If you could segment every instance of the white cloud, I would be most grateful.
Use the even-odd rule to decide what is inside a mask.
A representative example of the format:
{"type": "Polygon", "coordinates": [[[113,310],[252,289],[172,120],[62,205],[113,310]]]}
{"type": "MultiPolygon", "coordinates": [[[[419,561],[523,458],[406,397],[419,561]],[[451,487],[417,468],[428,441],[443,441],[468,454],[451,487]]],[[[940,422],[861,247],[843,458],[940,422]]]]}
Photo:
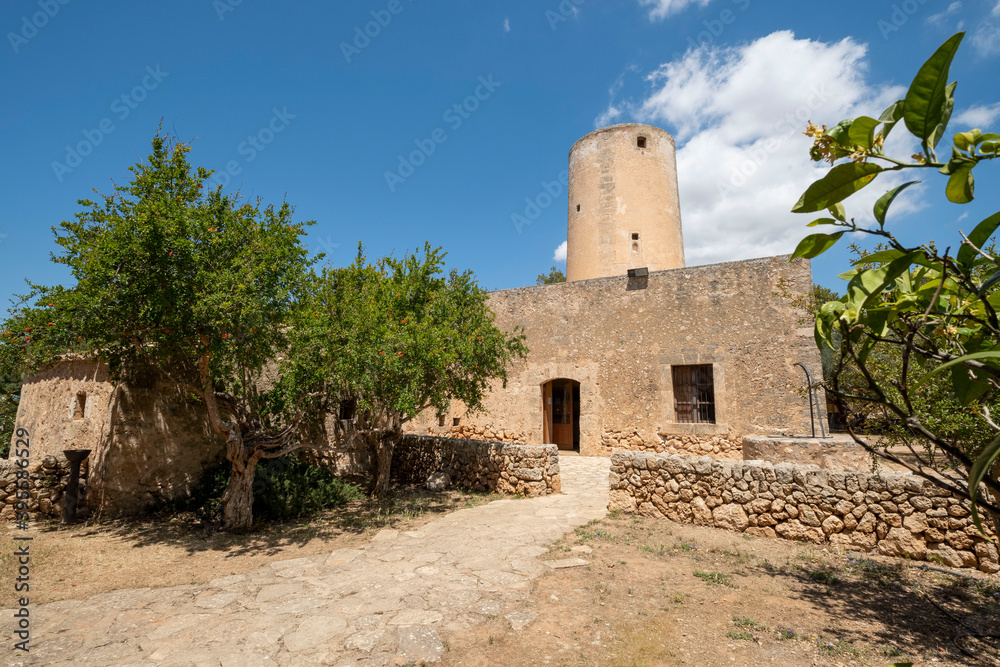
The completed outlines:
{"type": "MultiPolygon", "coordinates": [[[[1000,26],[987,19],[983,19],[971,36],[971,41],[972,45],[980,56],[985,57],[989,57],[1000,53],[1000,26]]],[[[994,15],[996,15],[996,9],[994,9],[994,15]]]]}
{"type": "Polygon", "coordinates": [[[985,131],[987,127],[992,125],[1000,115],[1000,102],[992,105],[984,105],[974,106],[964,110],[953,118],[951,128],[957,131],[962,131],[966,129],[978,128],[985,131]],[[957,126],[966,126],[961,128],[957,126]]]}
{"type": "Polygon", "coordinates": [[[944,11],[930,16],[926,20],[926,22],[940,26],[944,24],[946,19],[959,12],[962,8],[962,2],[957,1],[951,3],[944,11]]]}
{"type": "Polygon", "coordinates": [[[1000,16],[1000,1],[998,1],[996,6],[994,7],[992,11],[992,15],[996,16],[1000,16]]]}
{"type": "MultiPolygon", "coordinates": [[[[601,117],[629,116],[638,121],[664,126],[674,134],[678,147],[677,161],[685,239],[685,253],[690,265],[789,253],[807,233],[808,216],[789,213],[803,191],[826,172],[827,165],[812,163],[808,156],[810,140],[800,134],[807,121],[832,125],[842,119],[864,114],[878,116],[884,108],[905,94],[904,87],[872,87],[867,80],[866,47],[848,38],[833,44],[797,38],[790,32],[782,30],[737,47],[706,46],[691,50],[655,70],[646,80],[648,89],[643,99],[613,102],[601,117]]],[[[847,202],[848,213],[862,221],[876,198],[902,180],[880,176],[878,182],[847,202]]],[[[905,132],[899,130],[890,137],[888,153],[908,155],[915,151],[905,132]]],[[[889,220],[915,207],[913,192],[897,200],[889,220]]]]}
{"type": "Polygon", "coordinates": [[[554,253],[553,260],[560,262],[565,262],[567,258],[567,250],[568,242],[564,241],[557,247],[554,253]]]}
{"type": "Polygon", "coordinates": [[[663,19],[672,14],[680,12],[689,5],[697,3],[700,6],[705,6],[712,0],[639,0],[640,6],[649,6],[653,8],[650,11],[650,20],[656,20],[663,19]]]}
{"type": "Polygon", "coordinates": [[[505,33],[509,33],[511,29],[510,23],[510,19],[509,18],[505,18],[503,26],[504,32],[505,33]]]}

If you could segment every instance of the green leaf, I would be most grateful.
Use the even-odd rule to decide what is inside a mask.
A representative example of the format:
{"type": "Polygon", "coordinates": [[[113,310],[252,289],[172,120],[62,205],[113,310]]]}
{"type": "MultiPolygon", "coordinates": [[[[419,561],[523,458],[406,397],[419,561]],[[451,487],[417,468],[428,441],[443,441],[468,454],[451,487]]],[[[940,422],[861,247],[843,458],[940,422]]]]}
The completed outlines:
{"type": "Polygon", "coordinates": [[[960,150],[967,151],[975,144],[977,136],[971,131],[954,134],[954,143],[960,150]]]}
{"type": "Polygon", "coordinates": [[[973,521],[978,529],[985,534],[979,516],[977,504],[979,485],[1000,456],[1000,435],[984,450],[980,457],[975,461],[970,469],[969,478],[969,490],[973,521]]]}
{"type": "Polygon", "coordinates": [[[888,209],[898,195],[907,188],[921,182],[919,181],[912,181],[899,186],[888,192],[878,199],[874,207],[874,216],[880,225],[884,225],[886,216],[888,209]]]}
{"type": "Polygon", "coordinates": [[[791,261],[797,258],[804,258],[811,259],[823,253],[835,244],[846,232],[840,232],[833,234],[815,234],[808,236],[799,243],[790,260],[791,261]]]}
{"type": "Polygon", "coordinates": [[[1000,350],[987,350],[973,353],[954,359],[940,365],[920,379],[916,386],[923,385],[930,377],[944,370],[964,363],[968,361],[976,361],[984,359],[1000,359],[1000,350]]]}
{"type": "Polygon", "coordinates": [[[951,368],[952,386],[956,396],[963,405],[967,405],[982,396],[991,388],[985,373],[977,369],[970,369],[963,366],[956,366],[951,368]]]}
{"type": "Polygon", "coordinates": [[[864,257],[858,259],[853,262],[855,266],[863,264],[878,264],[895,260],[905,255],[903,251],[894,249],[890,249],[870,254],[864,257]]]}
{"type": "MultiPolygon", "coordinates": [[[[974,244],[977,248],[982,249],[984,245],[1000,225],[1000,212],[998,212],[979,223],[967,237],[970,242],[974,244]]],[[[958,264],[964,267],[970,267],[972,263],[979,255],[973,248],[963,245],[959,250],[956,257],[958,264]]]]}
{"type": "Polygon", "coordinates": [[[872,143],[874,138],[874,130],[881,122],[868,116],[863,116],[854,120],[851,124],[848,130],[848,138],[851,143],[851,147],[860,146],[867,149],[872,147],[872,143]]]}
{"type": "Polygon", "coordinates": [[[813,227],[817,226],[824,225],[838,224],[838,221],[832,218],[822,218],[815,220],[808,224],[807,227],[813,227]]]}
{"type": "Polygon", "coordinates": [[[841,121],[835,126],[827,130],[825,134],[835,140],[845,148],[853,148],[853,145],[850,141],[849,132],[853,119],[846,119],[841,121]]]}
{"type": "Polygon", "coordinates": [[[842,203],[838,203],[828,208],[828,210],[833,217],[837,220],[841,222],[846,222],[846,210],[842,203]]]}
{"type": "Polygon", "coordinates": [[[928,144],[932,150],[935,148],[944,134],[950,121],[954,106],[954,93],[957,86],[957,82],[953,82],[946,87],[945,94],[945,100],[942,107],[941,118],[933,133],[928,139],[928,144]]]}
{"type": "Polygon", "coordinates": [[[946,100],[947,81],[951,64],[965,33],[961,32],[948,39],[922,66],[913,81],[905,97],[904,122],[910,132],[925,142],[929,139],[943,119],[946,100]]]}
{"type": "Polygon", "coordinates": [[[963,204],[971,202],[974,198],[974,176],[972,172],[975,163],[966,163],[953,172],[950,177],[946,189],[946,194],[949,201],[959,204],[963,204]]]}
{"type": "MultiPolygon", "coordinates": [[[[983,295],[1000,280],[1000,271],[996,271],[990,276],[987,279],[979,289],[978,295],[982,296],[983,295]]],[[[994,305],[991,300],[991,305],[994,305]]]]}
{"type": "Polygon", "coordinates": [[[853,163],[834,166],[824,178],[812,184],[802,196],[791,211],[800,213],[815,212],[829,208],[858,191],[870,183],[883,169],[879,165],[868,163],[853,163]]]}
{"type": "Polygon", "coordinates": [[[882,132],[883,140],[888,138],[889,134],[899,120],[903,117],[905,106],[904,100],[899,100],[886,109],[881,115],[879,119],[884,125],[882,132]]]}

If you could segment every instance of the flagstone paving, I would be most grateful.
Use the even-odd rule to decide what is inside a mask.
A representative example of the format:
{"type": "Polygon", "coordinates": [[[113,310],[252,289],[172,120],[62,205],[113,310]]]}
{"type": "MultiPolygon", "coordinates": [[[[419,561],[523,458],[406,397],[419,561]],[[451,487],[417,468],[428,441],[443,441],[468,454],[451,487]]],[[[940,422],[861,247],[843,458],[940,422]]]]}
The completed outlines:
{"type": "MultiPolygon", "coordinates": [[[[468,630],[502,614],[516,630],[530,625],[535,617],[526,605],[533,582],[552,567],[571,567],[585,562],[570,558],[547,562],[538,559],[554,541],[573,528],[606,515],[609,465],[608,459],[561,456],[562,493],[534,499],[508,499],[454,512],[413,531],[382,530],[364,547],[338,550],[328,555],[276,562],[249,573],[219,578],[207,584],[117,591],[79,600],[66,600],[31,608],[31,654],[7,653],[11,665],[118,665],[242,667],[300,665],[388,665],[438,661],[445,652],[448,633],[468,630]]],[[[0,610],[3,618],[10,619],[14,610],[0,610]]]]}

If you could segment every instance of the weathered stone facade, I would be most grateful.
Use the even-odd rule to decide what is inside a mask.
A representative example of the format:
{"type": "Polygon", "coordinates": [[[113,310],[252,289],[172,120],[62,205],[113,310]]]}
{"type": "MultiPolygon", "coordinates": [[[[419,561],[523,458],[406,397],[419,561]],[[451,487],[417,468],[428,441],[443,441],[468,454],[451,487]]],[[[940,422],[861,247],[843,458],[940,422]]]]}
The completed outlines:
{"type": "Polygon", "coordinates": [[[746,436],[742,440],[743,460],[767,461],[773,464],[785,463],[815,465],[826,470],[872,470],[872,456],[849,436],[830,436],[826,438],[786,438],[763,436],[746,436]]]}
{"type": "Polygon", "coordinates": [[[822,367],[810,328],[797,324],[802,314],[775,295],[781,283],[794,293],[809,293],[812,283],[810,263],[785,256],[653,272],[640,290],[625,276],[498,291],[489,295],[497,326],[508,331],[523,327],[530,357],[512,365],[506,390],[497,384],[486,398],[486,413],[472,415],[457,403],[444,415],[425,413],[408,428],[413,433],[440,435],[454,433],[454,423],[477,432],[489,427],[517,442],[544,442],[543,386],[552,379],[567,378],[580,383],[580,454],[605,456],[620,449],[704,454],[739,460],[743,435],[807,434],[810,422],[804,374],[795,364],[802,361],[816,373],[822,367]],[[674,407],[672,367],[711,363],[714,375],[715,423],[677,423],[674,407]]]}
{"type": "Polygon", "coordinates": [[[200,481],[202,471],[222,457],[223,440],[210,429],[204,407],[167,382],[151,374],[130,384],[115,384],[110,381],[106,364],[83,360],[60,363],[26,379],[18,407],[17,425],[30,433],[32,461],[51,456],[62,465],[66,460],[62,450],[87,449],[93,451],[89,458],[88,506],[95,512],[111,515],[136,513],[153,504],[185,495],[200,481]]]}
{"type": "MultiPolygon", "coordinates": [[[[71,467],[65,457],[46,456],[36,463],[27,466],[28,481],[26,510],[31,517],[40,514],[55,518],[62,517],[63,496],[69,481],[71,467]]],[[[26,499],[17,497],[19,483],[23,481],[16,476],[20,469],[15,460],[0,459],[0,521],[14,520],[18,501],[26,499]]],[[[89,469],[88,462],[84,461],[81,467],[80,474],[78,502],[78,516],[83,517],[89,513],[89,507],[87,503],[87,482],[89,469]]]]}
{"type": "Polygon", "coordinates": [[[811,465],[774,465],[761,461],[721,462],[705,457],[694,459],[643,453],[620,453],[612,456],[609,509],[744,532],[754,535],[833,544],[840,548],[922,560],[934,559],[952,567],[969,567],[992,573],[1000,571],[996,545],[982,536],[973,525],[967,503],[926,480],[907,474],[874,475],[857,472],[830,472],[811,465]]]}
{"type": "Polygon", "coordinates": [[[423,483],[432,473],[447,472],[455,485],[473,490],[495,492],[503,494],[518,494],[529,497],[558,493],[561,489],[558,450],[554,445],[519,445],[463,439],[406,435],[395,447],[392,466],[393,474],[401,481],[412,483],[423,483]]]}

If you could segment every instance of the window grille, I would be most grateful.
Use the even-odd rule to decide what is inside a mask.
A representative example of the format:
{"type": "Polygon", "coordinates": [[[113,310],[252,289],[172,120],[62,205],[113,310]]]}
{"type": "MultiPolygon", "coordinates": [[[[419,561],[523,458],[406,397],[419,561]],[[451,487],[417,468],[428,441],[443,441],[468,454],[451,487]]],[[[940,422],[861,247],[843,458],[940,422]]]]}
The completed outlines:
{"type": "Polygon", "coordinates": [[[708,364],[691,366],[675,366],[672,369],[674,398],[675,422],[680,423],[716,423],[714,393],[713,366],[708,364]]]}

